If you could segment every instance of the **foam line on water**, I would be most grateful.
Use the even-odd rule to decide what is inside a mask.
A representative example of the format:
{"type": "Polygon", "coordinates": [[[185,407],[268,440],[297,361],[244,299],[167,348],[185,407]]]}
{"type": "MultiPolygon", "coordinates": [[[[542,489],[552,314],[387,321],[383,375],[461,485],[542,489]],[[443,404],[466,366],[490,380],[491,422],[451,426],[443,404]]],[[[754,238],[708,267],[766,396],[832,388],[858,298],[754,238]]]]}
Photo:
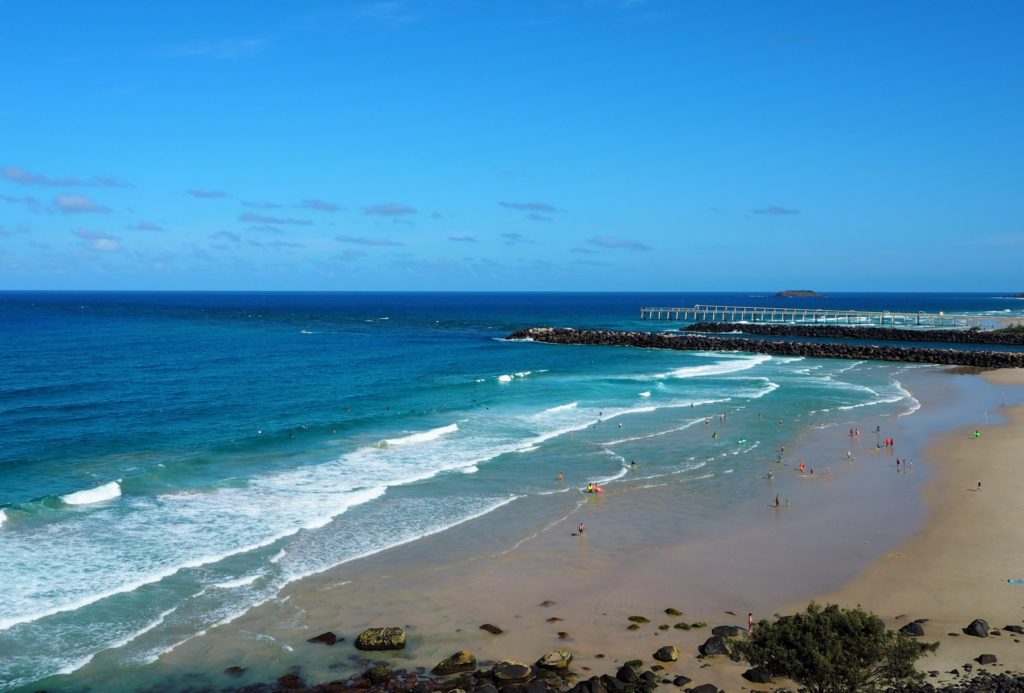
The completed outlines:
{"type": "Polygon", "coordinates": [[[0,527],[3,527],[7,520],[7,515],[4,509],[0,509],[0,527]]]}
{"type": "Polygon", "coordinates": [[[449,425],[411,434],[401,437],[382,440],[381,447],[389,447],[416,444],[429,442],[446,435],[457,432],[459,428],[457,423],[453,423],[449,425]]]}
{"type": "Polygon", "coordinates": [[[61,496],[60,498],[66,505],[82,505],[96,503],[113,499],[121,496],[121,491],[120,480],[117,480],[91,488],[78,491],[61,496]]]}
{"type": "Polygon", "coordinates": [[[750,356],[724,359],[708,365],[692,366],[681,367],[670,371],[652,375],[636,376],[636,380],[646,381],[653,380],[680,379],[714,376],[748,370],[768,361],[772,360],[772,356],[765,354],[755,354],[750,356]]]}

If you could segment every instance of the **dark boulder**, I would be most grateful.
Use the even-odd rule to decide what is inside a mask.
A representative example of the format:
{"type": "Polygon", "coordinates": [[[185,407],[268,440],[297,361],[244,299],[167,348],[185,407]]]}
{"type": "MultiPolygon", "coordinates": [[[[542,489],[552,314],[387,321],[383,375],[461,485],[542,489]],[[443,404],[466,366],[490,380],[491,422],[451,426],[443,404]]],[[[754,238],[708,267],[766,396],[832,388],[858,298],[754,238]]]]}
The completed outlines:
{"type": "Polygon", "coordinates": [[[616,674],[616,679],[626,684],[634,684],[639,682],[640,678],[635,668],[627,664],[620,667],[616,674]]]}
{"type": "Polygon", "coordinates": [[[906,624],[898,630],[899,632],[910,636],[921,637],[925,635],[924,629],[921,624],[915,621],[906,624]]]}
{"type": "Polygon", "coordinates": [[[301,677],[296,674],[287,674],[277,679],[277,683],[280,688],[286,690],[304,689],[305,685],[301,677]]]}
{"type": "Polygon", "coordinates": [[[743,678],[753,683],[764,684],[770,683],[772,679],[771,671],[764,667],[755,667],[745,671],[742,675],[743,678]]]}
{"type": "Polygon", "coordinates": [[[328,631],[307,640],[307,642],[329,645],[334,645],[337,640],[335,633],[328,631]]]}
{"type": "Polygon", "coordinates": [[[1007,625],[1002,629],[1018,634],[1024,634],[1024,627],[1017,625],[1007,625]]]}
{"type": "Polygon", "coordinates": [[[406,642],[406,632],[400,627],[385,627],[383,628],[369,628],[360,633],[355,642],[355,647],[360,650],[368,651],[404,649],[406,642]]]}
{"type": "Polygon", "coordinates": [[[367,670],[363,675],[367,680],[376,685],[382,685],[387,683],[392,677],[392,671],[390,666],[386,663],[382,663],[367,670]]]}
{"type": "Polygon", "coordinates": [[[608,693],[624,693],[627,689],[627,684],[615,677],[604,675],[599,680],[608,693]]]}
{"type": "Polygon", "coordinates": [[[495,681],[500,684],[507,684],[524,683],[532,679],[533,675],[531,667],[525,664],[514,661],[504,661],[496,663],[492,670],[492,675],[495,681]]]}
{"type": "Polygon", "coordinates": [[[996,655],[992,654],[980,654],[975,660],[981,665],[987,665],[996,663],[998,661],[996,655]]]}
{"type": "Polygon", "coordinates": [[[486,623],[478,627],[492,634],[497,635],[504,633],[502,629],[492,624],[486,623]]]}
{"type": "Polygon", "coordinates": [[[728,625],[715,626],[711,631],[713,635],[727,638],[736,637],[741,632],[739,627],[728,625]]]}
{"type": "Polygon", "coordinates": [[[547,687],[544,681],[537,679],[535,679],[524,686],[523,693],[546,693],[547,687]]]}
{"type": "Polygon", "coordinates": [[[432,673],[439,676],[445,676],[475,670],[477,665],[476,659],[474,655],[467,651],[459,651],[441,661],[432,669],[432,673]]]}
{"type": "Polygon", "coordinates": [[[725,640],[720,636],[713,636],[709,638],[698,648],[700,655],[706,657],[720,655],[728,655],[728,647],[725,640]]]}
{"type": "Polygon", "coordinates": [[[659,648],[653,655],[653,658],[658,661],[665,662],[673,662],[678,660],[679,656],[679,652],[677,648],[670,645],[659,648]]]}
{"type": "Polygon", "coordinates": [[[989,625],[984,619],[974,619],[963,631],[967,635],[984,638],[989,636],[989,625]]]}
{"type": "Polygon", "coordinates": [[[721,693],[719,689],[715,686],[711,684],[703,684],[690,689],[690,693],[721,693]]]}
{"type": "Polygon", "coordinates": [[[492,684],[488,682],[485,682],[475,688],[475,693],[499,693],[497,688],[492,684]]]}
{"type": "Polygon", "coordinates": [[[231,666],[224,670],[225,674],[236,677],[241,676],[246,670],[246,668],[238,666],[231,666]]]}
{"type": "Polygon", "coordinates": [[[678,687],[682,687],[687,685],[692,682],[692,679],[683,675],[679,675],[674,678],[672,684],[678,687]]]}

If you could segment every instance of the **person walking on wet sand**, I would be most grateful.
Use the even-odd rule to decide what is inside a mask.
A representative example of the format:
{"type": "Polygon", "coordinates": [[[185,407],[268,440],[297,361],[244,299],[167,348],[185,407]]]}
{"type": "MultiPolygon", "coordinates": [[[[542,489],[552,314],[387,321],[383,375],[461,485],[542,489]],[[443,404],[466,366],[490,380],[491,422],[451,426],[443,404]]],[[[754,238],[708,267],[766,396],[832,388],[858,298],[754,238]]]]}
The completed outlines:
{"type": "Polygon", "coordinates": [[[584,533],[585,527],[585,523],[581,521],[579,524],[578,529],[578,533],[581,537],[584,533]]]}
{"type": "Polygon", "coordinates": [[[775,507],[776,509],[780,508],[780,497],[778,493],[775,498],[775,507]]]}

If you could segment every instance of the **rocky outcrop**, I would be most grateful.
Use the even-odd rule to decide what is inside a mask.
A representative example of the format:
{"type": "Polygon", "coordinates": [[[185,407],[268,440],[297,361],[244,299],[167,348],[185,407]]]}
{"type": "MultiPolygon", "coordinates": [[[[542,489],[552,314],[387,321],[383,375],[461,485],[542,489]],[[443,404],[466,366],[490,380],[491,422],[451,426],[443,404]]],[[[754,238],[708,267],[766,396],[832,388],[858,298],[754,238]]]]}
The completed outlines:
{"type": "Polygon", "coordinates": [[[770,683],[772,679],[771,671],[764,667],[755,667],[745,671],[742,675],[743,678],[753,683],[764,684],[770,683]]]}
{"type": "Polygon", "coordinates": [[[432,673],[441,676],[445,676],[475,670],[477,665],[477,661],[474,655],[467,651],[459,651],[441,661],[433,668],[432,673]]]}
{"type": "Polygon", "coordinates": [[[520,330],[507,337],[512,340],[530,340],[547,343],[573,345],[621,346],[689,351],[736,351],[785,356],[799,356],[817,358],[834,358],[968,366],[986,368],[1024,368],[1024,352],[967,351],[963,350],[854,344],[772,341],[688,334],[661,333],[540,327],[520,330]]]}
{"type": "Polygon", "coordinates": [[[803,289],[804,290],[784,290],[776,293],[776,297],[795,298],[822,298],[827,296],[816,291],[803,289]]]}
{"type": "Polygon", "coordinates": [[[711,631],[713,635],[729,638],[738,636],[740,632],[740,628],[729,625],[722,625],[714,627],[711,631]]]}
{"type": "Polygon", "coordinates": [[[404,649],[406,642],[406,635],[404,629],[397,627],[385,627],[383,628],[369,628],[360,633],[356,640],[355,645],[357,649],[366,651],[393,650],[404,649]]]}
{"type": "Polygon", "coordinates": [[[754,323],[700,322],[685,327],[683,331],[702,333],[732,333],[739,332],[747,335],[770,336],[797,336],[826,339],[854,339],[872,341],[887,341],[932,342],[971,344],[1024,345],[1024,333],[1008,333],[980,330],[940,330],[858,326],[754,323]]]}

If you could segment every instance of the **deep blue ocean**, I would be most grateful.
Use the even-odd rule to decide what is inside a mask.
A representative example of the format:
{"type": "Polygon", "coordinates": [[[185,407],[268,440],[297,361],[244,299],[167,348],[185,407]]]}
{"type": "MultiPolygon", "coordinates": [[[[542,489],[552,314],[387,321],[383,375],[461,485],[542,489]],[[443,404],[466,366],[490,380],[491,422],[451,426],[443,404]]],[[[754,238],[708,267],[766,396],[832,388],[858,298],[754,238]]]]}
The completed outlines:
{"type": "Polygon", "coordinates": [[[1024,313],[1024,302],[987,294],[839,294],[821,299],[781,299],[766,293],[703,294],[441,293],[174,293],[6,292],[0,303],[0,691],[48,681],[54,687],[100,653],[116,667],[144,664],[196,633],[237,616],[296,579],[475,518],[520,499],[575,492],[591,480],[613,487],[630,479],[629,460],[641,459],[645,478],[670,477],[676,483],[705,483],[706,493],[737,493],[753,476],[730,472],[775,458],[773,446],[756,439],[711,439],[704,419],[751,407],[770,409],[774,416],[839,422],[850,409],[872,406],[895,415],[913,411],[915,402],[899,381],[900,365],[802,359],[735,353],[692,353],[546,345],[503,340],[514,329],[542,325],[662,330],[678,324],[639,320],[640,306],[709,303],[963,312],[1024,313]],[[567,485],[551,490],[556,472],[565,470],[567,485]]]}

